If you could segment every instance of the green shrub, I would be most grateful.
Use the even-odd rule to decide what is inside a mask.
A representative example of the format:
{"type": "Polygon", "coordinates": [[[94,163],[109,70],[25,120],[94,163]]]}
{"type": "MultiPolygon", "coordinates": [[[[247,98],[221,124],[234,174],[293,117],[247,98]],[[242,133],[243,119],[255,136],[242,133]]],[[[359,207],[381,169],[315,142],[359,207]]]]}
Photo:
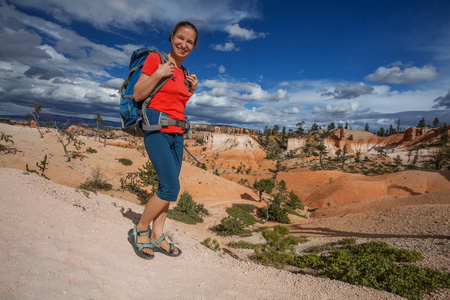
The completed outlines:
{"type": "Polygon", "coordinates": [[[258,246],[258,244],[254,244],[249,242],[244,241],[240,240],[242,241],[234,242],[230,242],[226,245],[232,248],[243,249],[256,249],[254,248],[258,246]]]}
{"type": "Polygon", "coordinates": [[[97,153],[97,150],[90,147],[89,146],[86,150],[86,152],[91,153],[97,153]]]}
{"type": "Polygon", "coordinates": [[[295,215],[300,217],[307,218],[307,217],[299,213],[289,206],[286,205],[284,208],[285,209],[287,213],[295,215]]]}
{"type": "Polygon", "coordinates": [[[200,244],[202,244],[206,247],[210,249],[215,251],[219,251],[221,250],[220,245],[215,239],[211,240],[211,238],[207,238],[200,244]]]}
{"type": "Polygon", "coordinates": [[[332,249],[332,244],[325,244],[323,245],[315,246],[308,248],[303,251],[306,253],[312,253],[316,254],[322,252],[327,251],[331,249],[332,249]]]}
{"type": "MultiPolygon", "coordinates": [[[[383,242],[372,242],[356,245],[356,239],[349,238],[338,242],[311,248],[305,252],[315,253],[300,256],[288,251],[286,247],[278,249],[274,246],[262,252],[255,248],[254,259],[262,263],[278,266],[288,264],[301,268],[315,269],[317,276],[343,281],[355,285],[361,285],[385,291],[410,299],[422,299],[425,293],[432,293],[439,289],[450,287],[450,275],[428,268],[421,268],[407,263],[424,259],[420,252],[394,248],[383,242]]],[[[273,240],[273,233],[269,238],[273,240]]]]}
{"type": "Polygon", "coordinates": [[[122,188],[129,191],[137,196],[139,201],[144,205],[148,202],[152,195],[147,191],[139,186],[135,184],[125,184],[127,185],[123,185],[122,188]]]}
{"type": "Polygon", "coordinates": [[[287,224],[291,223],[287,215],[287,211],[281,207],[281,203],[284,198],[281,194],[277,194],[273,199],[267,209],[268,216],[268,220],[286,224],[287,224]]]}
{"type": "Polygon", "coordinates": [[[159,185],[159,180],[153,165],[149,159],[142,167],[143,168],[138,168],[139,172],[138,177],[139,175],[140,184],[143,186],[152,186],[152,193],[156,193],[157,190],[159,185]]]}
{"type": "Polygon", "coordinates": [[[117,160],[119,161],[119,162],[126,166],[129,166],[133,164],[133,162],[129,159],[125,158],[121,158],[117,160]]]}
{"type": "Polygon", "coordinates": [[[299,195],[295,194],[293,190],[291,190],[288,196],[288,201],[287,199],[286,204],[295,210],[296,209],[304,209],[304,206],[301,200],[298,196],[299,195]]]}
{"type": "Polygon", "coordinates": [[[40,172],[40,174],[38,171],[31,169],[30,170],[27,163],[26,165],[26,171],[29,173],[35,173],[47,179],[49,179],[44,173],[47,168],[47,166],[49,163],[47,160],[47,154],[45,154],[43,159],[40,163],[36,162],[36,166],[39,168],[40,172]]]}
{"type": "MultiPolygon", "coordinates": [[[[14,144],[13,140],[12,139],[12,135],[9,135],[3,132],[0,132],[0,141],[4,141],[6,143],[10,143],[14,144]]],[[[8,148],[5,146],[0,144],[0,151],[4,151],[8,148]]]]}
{"type": "Polygon", "coordinates": [[[252,213],[254,212],[257,207],[256,206],[251,204],[237,203],[233,203],[232,206],[235,207],[239,208],[247,212],[252,213]]]}
{"type": "Polygon", "coordinates": [[[188,224],[195,224],[203,222],[203,215],[209,215],[208,209],[205,209],[203,204],[196,204],[191,195],[186,191],[181,194],[176,206],[172,209],[168,211],[168,217],[175,220],[188,224]]]}
{"type": "Polygon", "coordinates": [[[306,242],[308,240],[304,237],[295,237],[290,234],[290,230],[287,226],[281,225],[276,225],[273,230],[267,229],[262,231],[263,236],[267,242],[267,245],[270,245],[272,247],[283,251],[287,249],[291,246],[297,245],[297,244],[306,242]]]}
{"type": "Polygon", "coordinates": [[[210,229],[213,231],[217,234],[221,236],[225,236],[236,235],[243,237],[247,236],[251,236],[251,231],[245,228],[244,222],[240,219],[236,219],[230,216],[223,218],[220,222],[220,224],[214,226],[210,229]]]}
{"type": "Polygon", "coordinates": [[[277,225],[273,230],[267,229],[262,231],[263,236],[266,240],[266,245],[259,245],[253,249],[255,250],[252,259],[266,265],[272,265],[279,267],[292,263],[295,259],[296,252],[292,246],[309,241],[304,237],[293,237],[290,233],[289,228],[283,225],[277,225]]]}
{"type": "Polygon", "coordinates": [[[226,208],[226,212],[227,212],[229,216],[233,217],[233,218],[242,220],[244,226],[254,225],[257,221],[257,219],[247,211],[234,204],[232,205],[234,206],[226,208]]]}

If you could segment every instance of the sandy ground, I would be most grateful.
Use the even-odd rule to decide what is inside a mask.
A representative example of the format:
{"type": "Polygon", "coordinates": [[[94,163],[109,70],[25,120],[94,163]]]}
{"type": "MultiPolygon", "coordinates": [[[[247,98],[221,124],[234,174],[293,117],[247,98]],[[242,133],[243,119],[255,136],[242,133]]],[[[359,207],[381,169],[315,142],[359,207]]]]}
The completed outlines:
{"type": "Polygon", "coordinates": [[[293,274],[283,271],[233,259],[209,250],[202,246],[186,225],[168,220],[166,235],[184,251],[179,259],[158,255],[151,261],[142,260],[135,255],[126,237],[126,233],[141,213],[143,207],[110,196],[90,194],[88,198],[79,191],[52,182],[36,175],[26,175],[22,171],[11,169],[0,169],[0,182],[2,187],[0,197],[1,240],[0,244],[1,276],[0,291],[3,299],[131,299],[151,297],[159,299],[376,299],[394,299],[391,294],[353,286],[340,282],[293,274]],[[122,206],[126,214],[121,215],[122,206]]]}
{"type": "MultiPolygon", "coordinates": [[[[183,250],[183,255],[177,259],[157,254],[153,261],[145,261],[136,256],[127,240],[126,233],[139,218],[143,209],[131,195],[121,191],[118,178],[129,172],[135,172],[147,159],[135,150],[103,145],[91,139],[82,138],[86,146],[97,149],[99,153],[85,155],[68,163],[52,132],[40,139],[35,129],[0,124],[0,131],[12,135],[15,144],[7,144],[19,151],[15,154],[0,153],[0,294],[2,299],[124,299],[151,296],[161,299],[177,298],[184,299],[384,299],[399,298],[388,293],[257,265],[246,260],[236,260],[225,254],[210,250],[199,244],[207,237],[216,238],[223,246],[226,241],[216,236],[208,229],[226,215],[223,208],[237,202],[261,205],[252,190],[185,163],[180,177],[183,188],[191,193],[196,201],[204,204],[211,214],[201,225],[188,225],[168,220],[165,235],[183,250]],[[88,178],[97,166],[114,188],[106,194],[85,194],[76,188],[88,178]],[[45,174],[52,180],[24,172],[26,163],[32,169],[38,169],[34,164],[49,154],[50,165],[45,174]],[[133,159],[133,166],[125,167],[116,161],[122,157],[133,159]]],[[[311,241],[298,247],[300,252],[303,248],[349,237],[357,237],[358,241],[377,240],[385,241],[394,246],[419,251],[426,257],[420,264],[449,273],[450,257],[450,198],[449,173],[416,171],[369,178],[353,177],[340,173],[308,173],[301,178],[309,180],[294,180],[300,173],[288,178],[295,189],[305,188],[312,202],[319,198],[321,188],[326,188],[336,196],[326,199],[334,204],[317,210],[310,219],[292,218],[291,230],[295,235],[307,235],[311,241]],[[353,197],[363,198],[364,202],[346,201],[344,191],[353,197]]],[[[450,295],[447,290],[434,295],[434,299],[449,299],[450,295]]]]}

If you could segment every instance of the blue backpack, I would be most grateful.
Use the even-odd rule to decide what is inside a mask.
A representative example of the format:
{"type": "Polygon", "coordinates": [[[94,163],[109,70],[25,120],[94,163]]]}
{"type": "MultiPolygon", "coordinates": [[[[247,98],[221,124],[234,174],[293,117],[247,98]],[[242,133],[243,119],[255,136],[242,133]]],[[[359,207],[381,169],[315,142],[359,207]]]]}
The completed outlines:
{"type": "MultiPolygon", "coordinates": [[[[136,102],[133,97],[134,86],[140,77],[145,60],[150,53],[156,53],[160,56],[161,64],[168,62],[169,60],[166,54],[157,50],[145,49],[138,49],[133,52],[130,60],[129,71],[119,91],[121,97],[120,104],[121,127],[124,132],[133,136],[140,137],[144,137],[144,131],[154,131],[170,125],[183,127],[186,133],[189,129],[190,125],[187,119],[182,121],[169,118],[166,114],[159,112],[157,124],[150,125],[150,123],[147,117],[146,111],[151,100],[164,84],[168,81],[170,77],[165,77],[160,81],[152,92],[144,101],[136,102]]],[[[183,67],[185,77],[189,76],[189,72],[183,67]]],[[[189,90],[189,83],[186,79],[185,82],[189,90]]]]}

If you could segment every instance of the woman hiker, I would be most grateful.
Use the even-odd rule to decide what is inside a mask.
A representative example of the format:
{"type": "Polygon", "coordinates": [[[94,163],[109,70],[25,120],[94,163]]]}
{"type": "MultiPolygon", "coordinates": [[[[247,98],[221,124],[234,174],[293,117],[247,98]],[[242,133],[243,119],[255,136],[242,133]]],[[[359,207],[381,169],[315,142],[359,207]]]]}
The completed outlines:
{"type": "MultiPolygon", "coordinates": [[[[157,131],[146,131],[144,135],[144,142],[149,157],[159,178],[159,191],[150,198],[137,225],[128,232],[129,238],[137,255],[145,259],[152,259],[155,251],[171,256],[178,256],[183,252],[172,243],[168,243],[165,239],[163,231],[170,203],[176,201],[180,189],[179,176],[183,157],[184,128],[176,126],[166,126],[157,131]],[[152,222],[151,235],[149,229],[150,223],[152,222]]],[[[196,75],[185,76],[182,66],[182,62],[192,51],[197,44],[198,32],[195,26],[187,21],[182,21],[175,26],[170,35],[171,50],[168,55],[169,61],[162,65],[158,53],[150,53],[145,62],[139,79],[134,88],[133,98],[137,101],[142,101],[148,97],[160,80],[166,77],[171,78],[156,94],[148,106],[147,115],[150,120],[155,111],[159,117],[160,112],[167,114],[170,118],[185,121],[185,106],[190,97],[194,94],[198,81],[196,75]],[[189,89],[184,80],[189,82],[189,89]]]]}

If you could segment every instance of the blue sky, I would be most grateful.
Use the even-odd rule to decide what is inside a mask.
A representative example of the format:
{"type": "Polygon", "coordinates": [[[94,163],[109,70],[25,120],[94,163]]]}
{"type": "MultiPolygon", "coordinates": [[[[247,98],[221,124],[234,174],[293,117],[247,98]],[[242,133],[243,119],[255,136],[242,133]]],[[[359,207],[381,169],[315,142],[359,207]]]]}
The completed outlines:
{"type": "Polygon", "coordinates": [[[297,123],[304,121],[306,130],[314,123],[324,126],[348,122],[351,129],[363,129],[367,122],[371,131],[397,124],[399,118],[402,128],[416,126],[422,117],[430,125],[437,116],[441,122],[450,122],[450,2],[445,0],[385,0],[299,1],[197,0],[193,1],[85,0],[0,0],[0,115],[24,115],[32,110],[29,105],[37,101],[45,113],[93,118],[98,111],[105,120],[119,121],[117,91],[128,71],[129,58],[133,50],[142,47],[170,51],[169,32],[178,21],[186,19],[195,23],[199,30],[198,46],[184,62],[184,66],[199,77],[197,93],[188,102],[186,112],[193,123],[223,124],[250,128],[279,127],[296,128],[297,123]]]}

